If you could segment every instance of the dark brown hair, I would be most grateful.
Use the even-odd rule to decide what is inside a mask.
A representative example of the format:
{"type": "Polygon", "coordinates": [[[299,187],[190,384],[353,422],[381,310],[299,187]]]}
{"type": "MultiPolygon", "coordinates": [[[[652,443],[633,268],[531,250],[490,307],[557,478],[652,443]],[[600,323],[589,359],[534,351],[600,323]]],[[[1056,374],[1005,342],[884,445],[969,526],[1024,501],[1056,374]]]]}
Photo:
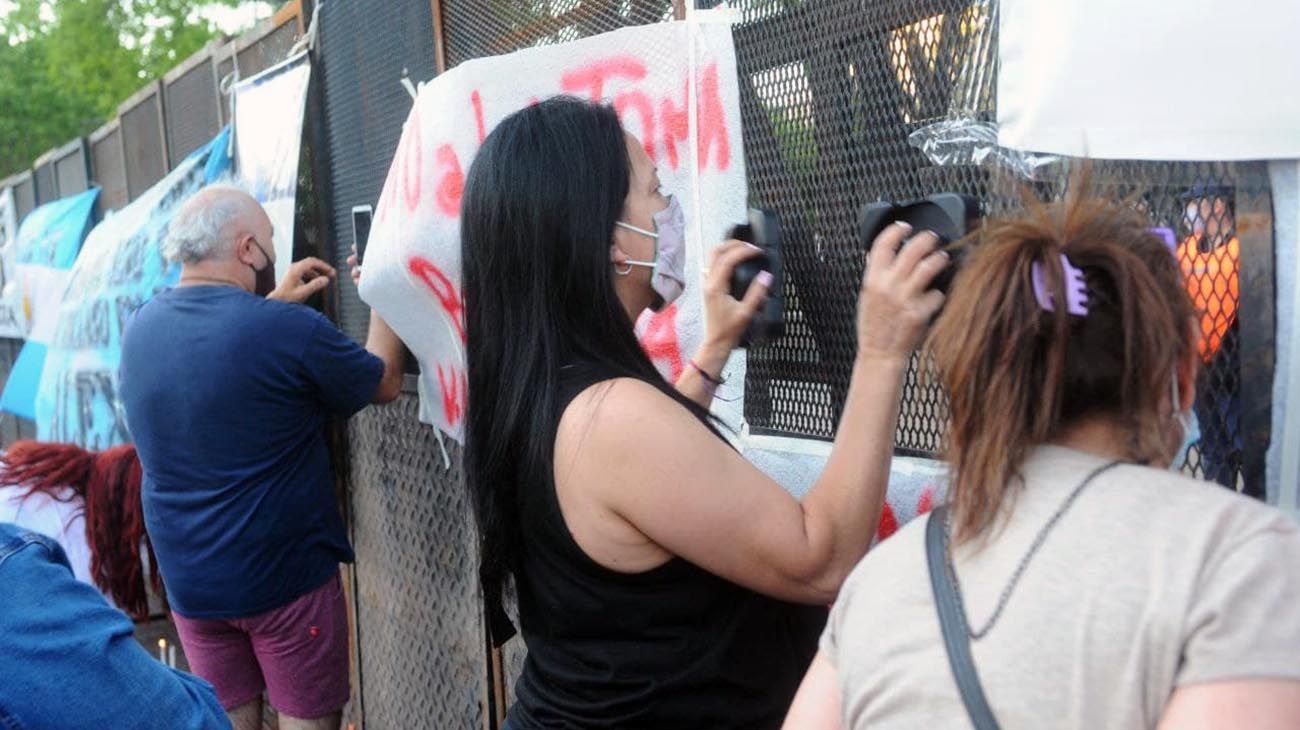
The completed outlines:
{"type": "Polygon", "coordinates": [[[955,279],[945,309],[928,336],[927,346],[950,398],[951,419],[947,436],[947,456],[951,469],[950,495],[957,542],[974,539],[991,526],[1019,481],[1019,469],[1032,446],[1050,441],[1081,417],[1105,414],[1121,423],[1131,461],[1148,462],[1166,458],[1176,446],[1169,396],[1176,369],[1188,360],[1195,345],[1194,312],[1175,257],[1141,214],[1126,206],[1089,196],[1086,172],[1071,183],[1069,196],[1063,202],[1044,204],[1027,195],[1021,215],[985,222],[968,262],[955,279]],[[1031,269],[1037,261],[1054,302],[1066,302],[1061,254],[1083,273],[1089,301],[1087,316],[1071,315],[1063,305],[1046,312],[1035,297],[1031,269]]]}

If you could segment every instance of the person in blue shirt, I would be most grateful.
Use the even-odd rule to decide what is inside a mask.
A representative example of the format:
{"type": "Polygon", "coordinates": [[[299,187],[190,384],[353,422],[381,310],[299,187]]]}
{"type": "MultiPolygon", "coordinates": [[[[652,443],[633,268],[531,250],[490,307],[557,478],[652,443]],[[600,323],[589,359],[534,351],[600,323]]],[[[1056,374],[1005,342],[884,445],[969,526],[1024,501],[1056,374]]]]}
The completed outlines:
{"type": "Polygon", "coordinates": [[[163,247],[166,257],[183,265],[179,286],[160,293],[139,309],[125,329],[119,376],[128,425],[144,469],[143,510],[182,644],[194,672],[211,682],[237,730],[260,727],[263,690],[280,716],[280,728],[337,728],[349,694],[347,613],[337,566],[354,559],[336,503],[325,437],[329,416],[350,416],[370,404],[390,401],[400,393],[404,348],[389,326],[372,313],[366,347],[358,346],[321,314],[299,303],[329,285],[335,270],[315,258],[296,262],[278,287],[274,285],[273,225],[261,206],[245,192],[229,186],[209,186],[185,203],[172,221],[163,247]]]}
{"type": "Polygon", "coordinates": [[[211,686],[201,679],[157,663],[135,639],[131,619],[109,605],[94,587],[76,579],[61,547],[51,539],[8,523],[0,523],[0,586],[4,586],[4,599],[0,601],[0,655],[3,659],[3,677],[0,681],[0,728],[7,730],[218,730],[232,727],[211,686]]]}

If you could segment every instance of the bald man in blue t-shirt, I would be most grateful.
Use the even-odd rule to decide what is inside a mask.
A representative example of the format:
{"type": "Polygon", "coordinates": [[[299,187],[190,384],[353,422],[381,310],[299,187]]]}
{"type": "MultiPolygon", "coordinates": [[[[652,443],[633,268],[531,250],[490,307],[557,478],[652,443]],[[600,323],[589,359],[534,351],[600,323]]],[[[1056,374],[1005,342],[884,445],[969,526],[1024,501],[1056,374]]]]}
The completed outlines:
{"type": "Polygon", "coordinates": [[[354,343],[321,314],[299,303],[330,284],[335,270],[315,258],[297,262],[276,288],[272,223],[256,200],[236,188],[213,186],[200,191],[182,207],[169,228],[163,254],[183,264],[180,285],[156,296],[136,313],[124,333],[120,377],[128,424],[144,468],[143,497],[145,517],[184,649],[195,673],[212,683],[235,728],[260,728],[262,690],[280,713],[280,728],[337,728],[349,694],[347,620],[337,565],[354,559],[335,501],[324,430],[329,415],[350,416],[368,404],[391,401],[400,391],[404,350],[393,331],[373,313],[365,349],[354,343]]]}

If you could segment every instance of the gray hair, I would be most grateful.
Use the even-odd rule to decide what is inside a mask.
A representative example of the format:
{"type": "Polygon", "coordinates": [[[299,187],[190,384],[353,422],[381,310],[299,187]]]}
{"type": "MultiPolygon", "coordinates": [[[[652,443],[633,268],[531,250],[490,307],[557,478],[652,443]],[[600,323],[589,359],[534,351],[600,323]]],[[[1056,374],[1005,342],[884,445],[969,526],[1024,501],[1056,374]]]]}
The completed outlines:
{"type": "Polygon", "coordinates": [[[249,213],[251,204],[256,204],[246,191],[235,185],[215,184],[203,188],[188,199],[173,217],[162,245],[162,253],[168,261],[193,264],[221,256],[231,248],[233,237],[228,229],[231,222],[249,213]]]}

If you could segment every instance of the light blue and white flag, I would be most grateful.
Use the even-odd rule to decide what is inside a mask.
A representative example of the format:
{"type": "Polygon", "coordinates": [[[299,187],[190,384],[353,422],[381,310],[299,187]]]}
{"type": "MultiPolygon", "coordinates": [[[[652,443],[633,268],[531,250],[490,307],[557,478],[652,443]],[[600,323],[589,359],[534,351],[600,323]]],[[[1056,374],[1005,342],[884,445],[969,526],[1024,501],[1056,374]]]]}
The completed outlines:
{"type": "Polygon", "coordinates": [[[52,339],[60,305],[76,259],[91,222],[99,188],[93,189],[40,206],[27,216],[20,226],[16,246],[16,276],[22,289],[23,307],[30,327],[27,341],[9,374],[0,402],[0,409],[30,419],[35,418],[35,398],[49,343],[52,339]]]}

